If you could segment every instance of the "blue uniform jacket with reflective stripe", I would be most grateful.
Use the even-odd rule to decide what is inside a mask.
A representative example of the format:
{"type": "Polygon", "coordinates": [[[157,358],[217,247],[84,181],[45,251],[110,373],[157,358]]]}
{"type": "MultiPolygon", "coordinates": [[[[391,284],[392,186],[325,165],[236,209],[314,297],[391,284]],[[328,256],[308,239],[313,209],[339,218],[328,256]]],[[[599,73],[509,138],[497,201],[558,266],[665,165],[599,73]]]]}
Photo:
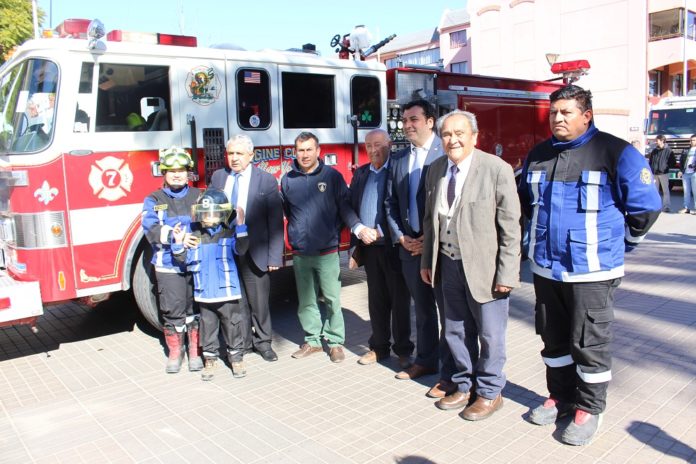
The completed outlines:
{"type": "Polygon", "coordinates": [[[198,223],[193,223],[186,230],[201,238],[198,248],[192,249],[186,249],[180,244],[173,244],[172,249],[177,260],[185,262],[193,276],[194,296],[195,301],[205,303],[212,303],[237,300],[242,297],[239,276],[233,254],[244,255],[248,248],[247,225],[236,225],[236,232],[225,227],[219,226],[214,229],[198,228],[198,223]]]}
{"type": "Polygon", "coordinates": [[[169,233],[178,222],[185,228],[191,221],[191,206],[195,204],[200,193],[199,189],[187,186],[176,193],[167,188],[157,190],[147,197],[144,202],[141,222],[145,235],[153,249],[153,256],[151,261],[157,272],[169,272],[180,273],[185,272],[185,266],[173,260],[169,233]]]}
{"type": "Polygon", "coordinates": [[[661,200],[653,182],[652,173],[644,157],[626,141],[597,130],[592,124],[585,134],[571,142],[562,142],[552,138],[534,147],[526,161],[520,181],[519,192],[523,209],[529,221],[529,256],[533,273],[558,281],[600,281],[621,277],[624,273],[624,251],[637,244],[645,235],[661,211],[661,200]]]}

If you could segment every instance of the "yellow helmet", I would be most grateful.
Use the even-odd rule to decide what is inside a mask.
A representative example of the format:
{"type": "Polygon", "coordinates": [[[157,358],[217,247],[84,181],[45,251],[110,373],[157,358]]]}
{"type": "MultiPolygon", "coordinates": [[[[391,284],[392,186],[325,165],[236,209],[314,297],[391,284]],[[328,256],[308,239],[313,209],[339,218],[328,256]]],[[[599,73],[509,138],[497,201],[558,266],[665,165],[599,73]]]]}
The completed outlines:
{"type": "Polygon", "coordinates": [[[184,149],[174,146],[171,147],[171,148],[161,151],[159,161],[160,171],[163,171],[171,169],[191,169],[193,166],[193,162],[191,157],[184,149]]]}

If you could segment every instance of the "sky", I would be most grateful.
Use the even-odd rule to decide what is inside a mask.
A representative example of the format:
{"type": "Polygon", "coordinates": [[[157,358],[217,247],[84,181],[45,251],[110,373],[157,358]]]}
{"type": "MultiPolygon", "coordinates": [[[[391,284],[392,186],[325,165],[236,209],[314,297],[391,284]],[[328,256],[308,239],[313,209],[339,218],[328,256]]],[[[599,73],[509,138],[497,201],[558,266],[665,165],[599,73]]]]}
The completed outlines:
{"type": "Polygon", "coordinates": [[[327,0],[312,0],[292,2],[285,0],[211,0],[200,2],[189,0],[127,0],[105,1],[65,0],[38,0],[38,5],[46,14],[43,28],[54,27],[67,18],[101,19],[107,32],[114,29],[193,35],[197,37],[199,46],[231,42],[248,50],[301,48],[303,44],[314,43],[323,56],[328,57],[336,55],[329,43],[333,36],[347,34],[358,24],[364,24],[372,34],[374,43],[391,34],[400,35],[431,28],[436,28],[445,9],[458,9],[466,7],[466,0],[430,0],[426,2],[385,0],[354,0],[343,2],[327,0]]]}

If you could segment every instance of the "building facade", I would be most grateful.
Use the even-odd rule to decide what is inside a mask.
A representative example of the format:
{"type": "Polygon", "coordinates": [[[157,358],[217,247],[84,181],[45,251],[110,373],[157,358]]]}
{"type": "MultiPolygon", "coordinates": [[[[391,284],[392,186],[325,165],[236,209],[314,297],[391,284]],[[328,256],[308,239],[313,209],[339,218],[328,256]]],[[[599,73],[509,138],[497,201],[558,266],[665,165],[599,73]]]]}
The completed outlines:
{"type": "Polygon", "coordinates": [[[444,10],[438,27],[399,36],[380,51],[379,59],[389,67],[404,65],[439,65],[447,71],[536,80],[555,79],[547,55],[555,56],[558,61],[588,60],[591,66],[588,74],[577,83],[593,92],[596,124],[599,128],[630,141],[637,141],[643,146],[646,117],[650,107],[666,97],[685,95],[690,91],[696,91],[696,0],[468,0],[466,9],[444,10]]]}
{"type": "Polygon", "coordinates": [[[399,35],[395,39],[380,50],[378,55],[374,55],[367,59],[378,59],[390,68],[406,65],[427,66],[440,66],[447,71],[465,73],[471,73],[471,46],[468,32],[469,22],[468,11],[464,8],[455,10],[446,9],[442,15],[438,27],[399,35]]]}

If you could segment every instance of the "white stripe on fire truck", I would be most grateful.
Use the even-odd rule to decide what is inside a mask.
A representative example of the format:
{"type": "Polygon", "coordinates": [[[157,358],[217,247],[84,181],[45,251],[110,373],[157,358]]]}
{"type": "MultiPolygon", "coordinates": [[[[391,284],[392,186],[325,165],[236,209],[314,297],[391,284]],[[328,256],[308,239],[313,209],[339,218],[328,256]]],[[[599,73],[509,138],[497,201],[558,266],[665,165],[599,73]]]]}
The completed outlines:
{"type": "Polygon", "coordinates": [[[142,214],[142,203],[133,204],[72,210],[69,214],[72,237],[72,242],[75,246],[122,240],[130,226],[142,214]]]}

